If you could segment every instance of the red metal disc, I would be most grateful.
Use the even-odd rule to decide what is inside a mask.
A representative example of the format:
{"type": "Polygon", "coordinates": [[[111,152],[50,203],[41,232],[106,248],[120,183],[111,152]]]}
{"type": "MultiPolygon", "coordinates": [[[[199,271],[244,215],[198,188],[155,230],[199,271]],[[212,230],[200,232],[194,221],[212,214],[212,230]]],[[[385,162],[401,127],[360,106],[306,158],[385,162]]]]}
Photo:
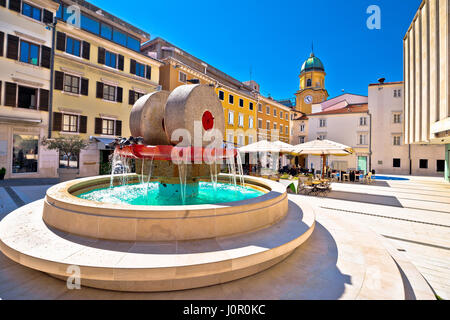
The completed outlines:
{"type": "Polygon", "coordinates": [[[206,110],[203,114],[202,119],[202,124],[205,131],[211,130],[214,126],[214,118],[211,112],[207,111],[206,110]]]}

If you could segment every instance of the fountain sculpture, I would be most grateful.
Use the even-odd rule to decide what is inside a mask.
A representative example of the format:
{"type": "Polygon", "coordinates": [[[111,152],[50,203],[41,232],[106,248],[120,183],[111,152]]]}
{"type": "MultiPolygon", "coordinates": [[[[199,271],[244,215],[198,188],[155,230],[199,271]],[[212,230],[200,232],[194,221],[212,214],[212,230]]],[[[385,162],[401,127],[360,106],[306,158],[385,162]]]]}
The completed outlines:
{"type": "Polygon", "coordinates": [[[285,187],[273,181],[243,175],[238,151],[223,146],[224,120],[223,109],[212,86],[205,85],[184,85],[171,92],[160,91],[143,96],[134,104],[130,117],[131,138],[116,140],[111,176],[90,177],[61,183],[50,188],[45,198],[14,211],[0,222],[0,250],[12,260],[60,279],[80,278],[81,285],[120,291],[171,291],[213,285],[245,277],[264,270],[285,259],[312,234],[315,224],[313,210],[306,204],[300,207],[289,201],[285,187]],[[134,161],[135,173],[130,173],[131,161],[134,161]],[[228,168],[228,174],[221,174],[221,167],[228,168]]]}

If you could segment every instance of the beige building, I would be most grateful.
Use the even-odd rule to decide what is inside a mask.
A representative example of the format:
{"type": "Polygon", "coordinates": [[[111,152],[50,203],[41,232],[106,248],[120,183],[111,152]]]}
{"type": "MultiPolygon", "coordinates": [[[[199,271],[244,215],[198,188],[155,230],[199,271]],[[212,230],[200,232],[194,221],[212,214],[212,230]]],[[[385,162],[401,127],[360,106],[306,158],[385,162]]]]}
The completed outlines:
{"type": "Polygon", "coordinates": [[[450,79],[449,33],[450,23],[449,19],[450,5],[450,0],[423,0],[404,38],[404,72],[405,88],[404,101],[405,143],[418,144],[439,144],[446,145],[445,150],[446,155],[445,176],[449,180],[450,172],[450,79]]]}
{"type": "Polygon", "coordinates": [[[392,82],[390,83],[379,83],[369,85],[368,94],[368,103],[370,115],[372,120],[371,133],[371,167],[379,174],[419,175],[424,176],[443,176],[445,165],[445,146],[441,145],[421,144],[405,144],[404,129],[404,113],[403,115],[404,91],[403,82],[392,82]]]}
{"type": "Polygon", "coordinates": [[[6,171],[5,179],[16,178],[29,178],[56,177],[58,164],[56,152],[45,149],[41,144],[42,138],[47,135],[49,114],[50,70],[50,61],[52,42],[52,34],[51,29],[47,29],[47,24],[52,23],[58,4],[53,1],[47,0],[25,1],[10,0],[0,2],[0,149],[0,168],[4,167],[6,171]]]}

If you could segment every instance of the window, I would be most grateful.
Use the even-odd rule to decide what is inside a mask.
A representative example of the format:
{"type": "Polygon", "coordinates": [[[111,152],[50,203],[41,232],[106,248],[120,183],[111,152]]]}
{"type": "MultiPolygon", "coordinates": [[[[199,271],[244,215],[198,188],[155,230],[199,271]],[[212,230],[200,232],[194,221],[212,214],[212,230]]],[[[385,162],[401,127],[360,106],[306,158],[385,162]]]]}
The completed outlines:
{"type": "Polygon", "coordinates": [[[79,94],[79,88],[80,78],[75,76],[72,76],[68,74],[64,74],[64,92],[74,93],[75,94],[79,94]]]}
{"type": "Polygon", "coordinates": [[[102,119],[102,134],[105,135],[114,135],[114,133],[115,121],[113,120],[106,119],[102,119]]]}
{"type": "Polygon", "coordinates": [[[305,132],[305,124],[301,124],[300,127],[300,132],[305,132]]]}
{"type": "Polygon", "coordinates": [[[244,127],[244,116],[243,114],[239,114],[238,117],[238,126],[240,127],[244,127]]]}
{"type": "Polygon", "coordinates": [[[301,144],[305,143],[305,136],[299,136],[299,144],[301,144]]]}
{"type": "Polygon", "coordinates": [[[285,135],[289,135],[289,128],[287,125],[285,128],[285,135]]]}
{"type": "Polygon", "coordinates": [[[284,125],[280,124],[280,134],[283,134],[283,126],[284,125]]]}
{"type": "Polygon", "coordinates": [[[266,121],[266,130],[270,130],[270,121],[266,121]]]}
{"type": "Polygon", "coordinates": [[[258,112],[262,112],[261,113],[263,112],[262,108],[262,104],[259,103],[258,106],[258,112]]]}
{"type": "Polygon", "coordinates": [[[262,129],[262,119],[258,119],[258,128],[261,129],[262,129]]]}
{"type": "Polygon", "coordinates": [[[244,136],[240,135],[238,137],[238,141],[237,143],[239,147],[243,146],[244,144],[244,136]]]}
{"type": "Polygon", "coordinates": [[[319,136],[318,134],[318,139],[321,140],[326,140],[326,135],[324,134],[320,134],[319,136]]]}
{"type": "Polygon", "coordinates": [[[253,142],[253,136],[248,136],[248,144],[252,144],[253,142]]]}
{"type": "Polygon", "coordinates": [[[112,27],[109,26],[102,23],[101,26],[101,36],[107,39],[111,40],[112,38],[112,27]]]}
{"type": "Polygon", "coordinates": [[[428,169],[428,160],[426,159],[420,159],[419,162],[419,168],[422,169],[428,169]]]}
{"type": "Polygon", "coordinates": [[[179,81],[183,83],[186,83],[187,81],[187,75],[183,72],[180,71],[179,74],[179,81]]]}
{"type": "Polygon", "coordinates": [[[115,92],[116,94],[116,87],[110,85],[104,84],[103,87],[103,99],[110,101],[116,101],[115,92]]]}
{"type": "Polygon", "coordinates": [[[17,100],[18,104],[16,105],[20,108],[31,109],[37,109],[37,89],[32,88],[28,87],[19,86],[18,89],[18,96],[17,100]]]}
{"type": "Polygon", "coordinates": [[[80,56],[80,46],[81,42],[78,40],[68,37],[67,36],[66,51],[68,53],[76,56],[80,56]]]}
{"type": "Polygon", "coordinates": [[[393,116],[393,121],[396,125],[397,124],[401,123],[401,113],[394,113],[393,116]]]}
{"type": "Polygon", "coordinates": [[[311,87],[312,85],[312,80],[311,79],[307,79],[307,87],[311,87]]]}
{"type": "Polygon", "coordinates": [[[395,136],[393,136],[393,145],[396,146],[400,146],[401,144],[401,136],[397,135],[395,136]]]}
{"type": "Polygon", "coordinates": [[[276,130],[277,130],[277,123],[273,123],[273,129],[276,130]]]}
{"type": "Polygon", "coordinates": [[[401,89],[397,89],[399,90],[394,90],[394,98],[400,98],[401,96],[401,89]]]}
{"type": "Polygon", "coordinates": [[[326,127],[326,119],[320,119],[319,122],[319,127],[324,128],[322,127],[326,127]]]}
{"type": "Polygon", "coordinates": [[[366,145],[368,144],[367,139],[368,135],[367,137],[367,134],[360,134],[359,137],[359,145],[366,145]]]}
{"type": "Polygon", "coordinates": [[[99,22],[83,14],[81,14],[81,28],[95,34],[99,34],[100,30],[100,26],[99,22]]]}
{"type": "Polygon", "coordinates": [[[35,65],[39,65],[39,46],[22,40],[20,42],[20,61],[23,62],[35,65]]]}
{"type": "Polygon", "coordinates": [[[240,107],[244,107],[244,100],[243,99],[239,99],[239,105],[240,107]]]}
{"type": "Polygon", "coordinates": [[[367,117],[360,117],[359,125],[362,126],[367,126],[367,117]]]}
{"type": "Polygon", "coordinates": [[[234,96],[230,94],[229,97],[229,104],[232,104],[233,106],[234,102],[234,96]]]}
{"type": "Polygon", "coordinates": [[[232,111],[228,111],[228,124],[233,125],[234,125],[234,112],[232,111]]]}
{"type": "Polygon", "coordinates": [[[266,106],[266,114],[269,115],[270,115],[270,107],[268,106],[266,106]]]}
{"type": "Polygon", "coordinates": [[[277,117],[277,111],[274,107],[273,112],[273,116],[276,117],[277,117]]]}
{"type": "Polygon", "coordinates": [[[233,134],[227,134],[227,142],[233,144],[234,144],[234,138],[233,134]]]}
{"type": "Polygon", "coordinates": [[[400,168],[401,166],[401,159],[395,158],[393,160],[393,167],[396,168],[400,168]]]}
{"type": "Polygon", "coordinates": [[[135,74],[140,77],[145,78],[145,65],[140,63],[136,62],[136,72],[135,74]]]}
{"type": "Polygon", "coordinates": [[[123,33],[119,31],[114,29],[113,32],[113,41],[124,46],[128,45],[127,44],[127,36],[123,33]]]}
{"type": "Polygon", "coordinates": [[[13,152],[12,169],[12,173],[30,173],[37,172],[38,166],[39,137],[40,136],[13,134],[13,152]]]}
{"type": "Polygon", "coordinates": [[[283,111],[280,111],[280,118],[283,119],[283,111]]]}
{"type": "Polygon", "coordinates": [[[251,101],[249,104],[249,110],[254,110],[254,105],[251,101]]]}
{"type": "Polygon", "coordinates": [[[23,3],[22,10],[22,14],[38,21],[41,21],[41,9],[37,8],[26,3],[23,3]]]}
{"type": "Polygon", "coordinates": [[[224,92],[223,91],[219,91],[218,94],[220,100],[223,101],[224,101],[224,92]]]}
{"type": "Polygon", "coordinates": [[[63,117],[63,124],[62,131],[65,132],[78,132],[78,116],[76,115],[64,114],[63,117]]]}
{"type": "Polygon", "coordinates": [[[117,68],[117,54],[107,51],[105,51],[105,65],[113,68],[117,68]]]}
{"type": "Polygon", "coordinates": [[[79,154],[72,155],[68,156],[61,153],[59,155],[59,168],[79,168],[79,154]]]}
{"type": "Polygon", "coordinates": [[[287,112],[285,115],[285,120],[288,121],[289,119],[289,115],[287,112]]]}
{"type": "Polygon", "coordinates": [[[445,172],[445,160],[437,160],[436,167],[437,168],[436,171],[439,172],[445,172]]]}
{"type": "Polygon", "coordinates": [[[249,116],[249,129],[253,129],[254,127],[254,120],[252,116],[249,116]]]}

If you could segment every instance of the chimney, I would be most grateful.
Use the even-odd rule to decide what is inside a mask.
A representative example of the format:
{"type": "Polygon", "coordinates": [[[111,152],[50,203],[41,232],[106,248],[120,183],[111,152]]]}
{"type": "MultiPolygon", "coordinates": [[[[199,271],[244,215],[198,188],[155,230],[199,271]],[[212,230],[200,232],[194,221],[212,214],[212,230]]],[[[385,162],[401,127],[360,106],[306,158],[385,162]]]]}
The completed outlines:
{"type": "Polygon", "coordinates": [[[382,78],[378,79],[378,81],[380,84],[384,84],[384,83],[386,79],[385,78],[382,78]]]}

